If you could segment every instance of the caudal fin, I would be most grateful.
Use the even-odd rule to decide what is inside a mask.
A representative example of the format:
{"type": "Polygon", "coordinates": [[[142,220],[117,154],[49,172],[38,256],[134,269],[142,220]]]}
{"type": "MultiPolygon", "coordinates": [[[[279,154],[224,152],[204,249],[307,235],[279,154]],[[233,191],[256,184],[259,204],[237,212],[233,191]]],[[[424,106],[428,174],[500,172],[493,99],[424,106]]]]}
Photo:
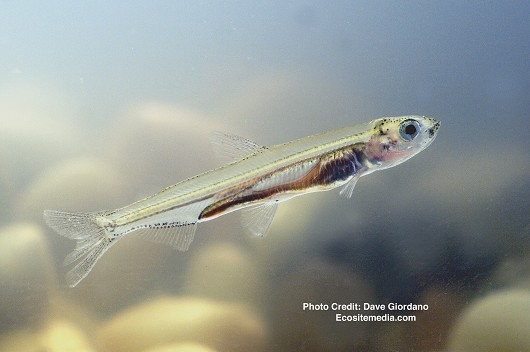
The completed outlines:
{"type": "Polygon", "coordinates": [[[105,216],[105,212],[91,213],[73,213],[50,210],[44,210],[44,218],[47,224],[58,233],[63,236],[77,241],[75,249],[65,259],[64,264],[68,265],[78,262],[66,275],[67,282],[70,287],[76,286],[82,279],[86,277],[100,257],[107,251],[114,242],[110,240],[100,220],[105,216]]]}

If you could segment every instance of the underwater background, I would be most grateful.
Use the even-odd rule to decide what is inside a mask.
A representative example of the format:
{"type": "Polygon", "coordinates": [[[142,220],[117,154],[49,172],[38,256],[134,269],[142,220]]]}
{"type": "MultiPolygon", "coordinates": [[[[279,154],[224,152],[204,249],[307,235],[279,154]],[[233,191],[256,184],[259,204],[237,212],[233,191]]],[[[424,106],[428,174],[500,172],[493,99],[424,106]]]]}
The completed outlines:
{"type": "Polygon", "coordinates": [[[530,351],[530,3],[522,1],[262,1],[180,1],[76,2],[0,1],[0,351],[141,351],[530,351]],[[130,236],[111,249],[76,288],[66,286],[62,262],[75,243],[59,236],[43,223],[42,210],[91,211],[118,208],[184,179],[219,166],[207,139],[212,130],[226,131],[269,145],[382,117],[414,114],[433,116],[442,123],[438,137],[428,149],[400,166],[361,178],[350,200],[339,196],[337,191],[311,194],[281,204],[267,238],[250,238],[242,229],[237,212],[200,225],[190,250],[184,253],[130,236]],[[347,315],[364,314],[415,315],[416,322],[336,322],[336,312],[347,315]],[[386,305],[384,311],[303,310],[303,303],[330,305],[335,302],[386,305]],[[427,311],[394,311],[388,303],[428,305],[427,311]]]}

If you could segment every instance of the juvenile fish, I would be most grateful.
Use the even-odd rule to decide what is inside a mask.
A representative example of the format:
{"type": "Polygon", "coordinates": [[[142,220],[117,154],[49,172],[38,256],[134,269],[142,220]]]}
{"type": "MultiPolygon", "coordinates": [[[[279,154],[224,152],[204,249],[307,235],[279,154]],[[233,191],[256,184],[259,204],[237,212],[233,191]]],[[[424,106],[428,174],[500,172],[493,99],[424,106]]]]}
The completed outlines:
{"type": "Polygon", "coordinates": [[[74,213],[49,210],[44,210],[44,218],[47,224],[61,235],[77,241],[76,248],[65,258],[65,265],[76,264],[67,274],[67,282],[72,288],[86,277],[97,261],[117,240],[130,233],[140,234],[153,241],[167,243],[181,251],[187,250],[193,239],[197,223],[211,220],[236,210],[242,210],[242,223],[249,232],[258,236],[265,235],[271,224],[279,202],[307,193],[330,190],[342,186],[341,195],[351,197],[355,184],[361,176],[400,164],[423,150],[435,139],[440,123],[434,119],[420,116],[406,116],[393,118],[383,118],[362,124],[314,135],[283,144],[267,147],[261,146],[247,139],[234,135],[218,133],[214,134],[212,141],[218,155],[227,160],[227,164],[221,167],[190,178],[167,188],[156,194],[116,210],[87,213],[74,213]]]}

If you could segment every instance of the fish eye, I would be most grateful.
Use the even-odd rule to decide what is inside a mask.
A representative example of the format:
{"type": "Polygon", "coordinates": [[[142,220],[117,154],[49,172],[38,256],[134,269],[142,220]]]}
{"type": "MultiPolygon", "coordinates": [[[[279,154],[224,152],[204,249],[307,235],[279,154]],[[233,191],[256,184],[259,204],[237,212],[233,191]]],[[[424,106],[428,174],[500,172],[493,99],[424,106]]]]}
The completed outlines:
{"type": "Polygon", "coordinates": [[[402,122],[399,128],[399,132],[402,139],[406,141],[411,141],[418,135],[420,131],[420,127],[419,123],[413,120],[407,120],[403,122],[402,122]]]}

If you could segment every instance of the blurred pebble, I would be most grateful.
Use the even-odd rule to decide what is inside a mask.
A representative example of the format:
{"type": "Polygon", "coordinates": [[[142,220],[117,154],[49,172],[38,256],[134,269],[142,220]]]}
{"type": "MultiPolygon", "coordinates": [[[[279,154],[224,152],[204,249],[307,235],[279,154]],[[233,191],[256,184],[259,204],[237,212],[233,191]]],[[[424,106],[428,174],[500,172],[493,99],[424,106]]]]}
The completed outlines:
{"type": "Polygon", "coordinates": [[[55,294],[50,299],[49,317],[54,321],[61,322],[75,322],[75,327],[84,332],[89,336],[94,335],[99,325],[99,320],[94,312],[86,305],[79,304],[78,302],[68,298],[63,294],[55,294]]]}
{"type": "Polygon", "coordinates": [[[508,258],[502,262],[500,264],[493,273],[490,280],[488,280],[487,285],[491,287],[504,287],[524,289],[530,290],[530,254],[526,257],[508,258]]]}
{"type": "Polygon", "coordinates": [[[90,344],[87,336],[77,327],[71,323],[65,320],[52,320],[40,334],[39,338],[41,346],[41,351],[52,352],[68,352],[72,351],[81,352],[88,352],[95,351],[90,344]]]}
{"type": "Polygon", "coordinates": [[[39,336],[38,333],[24,330],[17,330],[9,332],[0,334],[0,351],[19,352],[42,352],[43,350],[39,340],[39,336]]]}
{"type": "Polygon", "coordinates": [[[246,250],[236,245],[227,243],[222,243],[209,246],[199,249],[190,261],[186,277],[185,292],[191,296],[199,296],[215,299],[235,301],[254,301],[259,297],[263,287],[261,282],[262,274],[256,269],[256,264],[246,250]]]}
{"type": "Polygon", "coordinates": [[[526,290],[507,290],[493,293],[475,302],[463,312],[454,326],[449,338],[448,351],[530,351],[530,292],[526,290]]]}
{"type": "Polygon", "coordinates": [[[119,166],[123,172],[128,175],[128,180],[134,184],[138,193],[137,198],[142,198],[187,178],[214,168],[220,165],[214,156],[213,150],[208,139],[210,133],[215,130],[237,133],[234,129],[218,118],[214,118],[201,111],[181,106],[151,102],[141,103],[128,109],[121,118],[117,120],[109,130],[113,138],[108,138],[109,144],[106,150],[113,163],[119,166]]]}
{"type": "Polygon", "coordinates": [[[95,352],[88,341],[88,337],[75,326],[66,320],[53,320],[48,323],[42,329],[37,331],[27,330],[20,330],[0,335],[0,351],[19,352],[78,352],[95,352]]]}
{"type": "Polygon", "coordinates": [[[410,323],[410,329],[407,340],[411,345],[411,350],[426,351],[437,351],[442,349],[447,341],[448,334],[451,327],[465,303],[467,296],[462,293],[462,290],[457,287],[449,285],[445,285],[442,287],[432,286],[427,288],[421,292],[418,300],[418,304],[426,304],[429,308],[425,311],[406,311],[402,314],[408,314],[415,315],[417,320],[410,323]],[[409,338],[412,332],[414,338],[409,338]]]}
{"type": "Polygon", "coordinates": [[[228,303],[192,297],[181,297],[179,298],[161,298],[130,308],[116,316],[102,326],[99,335],[99,340],[105,351],[122,352],[139,352],[157,346],[180,342],[199,342],[205,346],[221,351],[263,351],[268,336],[267,329],[262,319],[247,305],[232,303],[228,303]]]}
{"type": "Polygon", "coordinates": [[[156,347],[143,351],[144,352],[216,352],[215,350],[205,346],[201,344],[191,342],[185,343],[179,343],[156,347]]]}
{"type": "Polygon", "coordinates": [[[49,168],[40,175],[28,188],[22,195],[16,204],[16,214],[17,218],[33,219],[41,222],[43,209],[55,209],[69,211],[96,211],[104,209],[111,209],[121,205],[127,199],[124,186],[125,180],[111,164],[99,159],[88,157],[82,157],[67,160],[49,168]]]}
{"type": "Polygon", "coordinates": [[[274,318],[276,340],[281,342],[283,350],[336,351],[367,350],[369,338],[369,332],[373,324],[366,322],[336,322],[336,314],[354,315],[360,312],[351,311],[313,310],[303,310],[303,303],[322,304],[330,305],[334,302],[345,304],[352,302],[375,302],[372,288],[367,281],[358,274],[342,266],[335,265],[320,259],[309,259],[277,279],[279,283],[271,283],[275,288],[271,295],[271,313],[274,318]]]}
{"type": "Polygon", "coordinates": [[[0,292],[0,332],[30,326],[37,326],[47,314],[49,297],[56,282],[55,275],[48,245],[43,233],[39,227],[31,223],[16,223],[0,228],[0,281],[2,285],[0,292]]]}
{"type": "MultiPolygon", "coordinates": [[[[42,81],[32,80],[27,77],[10,81],[5,79],[0,84],[0,163],[1,167],[0,178],[0,209],[11,209],[7,207],[1,207],[2,203],[8,204],[13,201],[25,186],[45,167],[57,159],[73,155],[81,149],[82,140],[80,136],[81,129],[77,126],[81,123],[76,117],[77,112],[69,97],[61,92],[59,88],[42,81]]],[[[0,217],[5,216],[3,211],[0,217]]]]}

